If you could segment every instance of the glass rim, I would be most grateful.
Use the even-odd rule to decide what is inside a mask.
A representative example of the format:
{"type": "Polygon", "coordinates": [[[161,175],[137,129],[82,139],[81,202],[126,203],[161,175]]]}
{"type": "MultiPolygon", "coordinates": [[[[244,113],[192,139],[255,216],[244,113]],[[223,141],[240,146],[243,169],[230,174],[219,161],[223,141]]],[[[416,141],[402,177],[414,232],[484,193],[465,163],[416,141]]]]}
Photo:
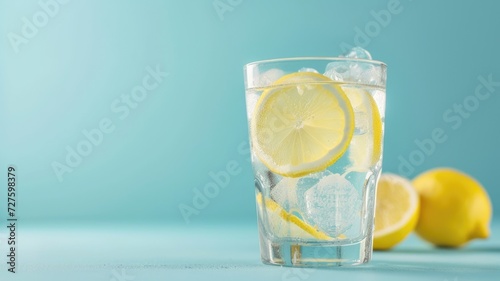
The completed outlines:
{"type": "Polygon", "coordinates": [[[351,61],[367,63],[384,66],[387,67],[387,64],[381,61],[355,58],[339,57],[316,56],[306,56],[304,57],[294,57],[280,58],[270,59],[255,61],[248,63],[244,65],[245,68],[249,67],[253,65],[273,63],[281,62],[294,61],[304,61],[308,60],[313,61],[311,60],[320,61],[351,61]]]}

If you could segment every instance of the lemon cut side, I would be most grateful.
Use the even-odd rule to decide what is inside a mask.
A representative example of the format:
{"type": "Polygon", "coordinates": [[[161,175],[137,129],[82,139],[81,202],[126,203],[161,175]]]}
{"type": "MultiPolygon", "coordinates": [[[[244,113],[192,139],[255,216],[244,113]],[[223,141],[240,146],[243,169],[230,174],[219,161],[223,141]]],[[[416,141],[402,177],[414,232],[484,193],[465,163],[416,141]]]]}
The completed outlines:
{"type": "Polygon", "coordinates": [[[377,188],[375,223],[375,230],[374,235],[373,248],[377,250],[385,250],[391,248],[406,238],[414,229],[418,221],[420,207],[418,194],[411,184],[408,180],[397,175],[391,174],[383,174],[380,178],[377,188]]]}
{"type": "Polygon", "coordinates": [[[272,172],[289,177],[299,177],[314,172],[322,171],[334,163],[346,152],[352,137],[354,129],[354,114],[349,100],[342,89],[330,79],[320,74],[307,72],[299,72],[286,75],[277,80],[274,84],[263,92],[257,103],[251,123],[251,137],[254,150],[258,157],[272,172]]]}

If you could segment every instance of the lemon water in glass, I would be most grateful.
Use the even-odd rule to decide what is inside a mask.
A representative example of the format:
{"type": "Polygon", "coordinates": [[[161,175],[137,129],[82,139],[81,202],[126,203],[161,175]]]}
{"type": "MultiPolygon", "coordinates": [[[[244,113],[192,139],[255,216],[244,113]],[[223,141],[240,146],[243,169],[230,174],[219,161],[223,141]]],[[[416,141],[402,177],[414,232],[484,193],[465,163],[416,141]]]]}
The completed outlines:
{"type": "Polygon", "coordinates": [[[376,186],[382,165],[383,132],[384,122],[386,67],[384,63],[372,60],[368,52],[360,48],[354,48],[344,57],[335,58],[313,57],[268,60],[250,63],[245,66],[246,103],[254,174],[261,253],[263,263],[290,266],[332,266],[355,265],[366,263],[371,259],[376,186]]]}

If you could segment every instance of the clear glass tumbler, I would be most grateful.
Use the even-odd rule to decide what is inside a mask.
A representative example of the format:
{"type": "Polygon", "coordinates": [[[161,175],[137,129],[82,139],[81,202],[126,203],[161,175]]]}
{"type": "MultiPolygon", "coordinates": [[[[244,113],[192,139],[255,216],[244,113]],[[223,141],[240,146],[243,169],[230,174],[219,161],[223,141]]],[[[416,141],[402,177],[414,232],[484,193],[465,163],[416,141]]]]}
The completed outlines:
{"type": "Polygon", "coordinates": [[[292,266],[332,266],[364,264],[371,259],[376,187],[382,165],[382,159],[385,101],[386,64],[371,60],[342,58],[304,57],[302,58],[276,59],[250,63],[244,66],[247,111],[256,196],[262,262],[269,264],[292,266]]]}

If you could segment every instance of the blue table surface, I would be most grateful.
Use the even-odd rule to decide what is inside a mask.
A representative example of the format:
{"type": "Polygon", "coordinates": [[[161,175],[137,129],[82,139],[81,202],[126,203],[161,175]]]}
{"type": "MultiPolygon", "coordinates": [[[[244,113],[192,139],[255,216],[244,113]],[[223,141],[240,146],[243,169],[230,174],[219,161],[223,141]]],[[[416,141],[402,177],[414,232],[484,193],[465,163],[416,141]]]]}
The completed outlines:
{"type": "MultiPolygon", "coordinates": [[[[264,265],[260,262],[257,229],[255,224],[219,224],[170,226],[148,225],[116,225],[106,224],[98,225],[32,226],[18,227],[17,274],[8,273],[6,262],[0,264],[0,280],[68,280],[119,281],[164,280],[355,280],[432,280],[441,281],[486,280],[500,280],[500,219],[492,222],[492,236],[487,240],[477,240],[458,250],[437,249],[424,242],[413,234],[391,251],[374,253],[372,262],[365,266],[321,269],[284,267],[264,265]]],[[[2,229],[1,246],[1,260],[5,261],[7,248],[5,241],[6,232],[2,229]]]]}

